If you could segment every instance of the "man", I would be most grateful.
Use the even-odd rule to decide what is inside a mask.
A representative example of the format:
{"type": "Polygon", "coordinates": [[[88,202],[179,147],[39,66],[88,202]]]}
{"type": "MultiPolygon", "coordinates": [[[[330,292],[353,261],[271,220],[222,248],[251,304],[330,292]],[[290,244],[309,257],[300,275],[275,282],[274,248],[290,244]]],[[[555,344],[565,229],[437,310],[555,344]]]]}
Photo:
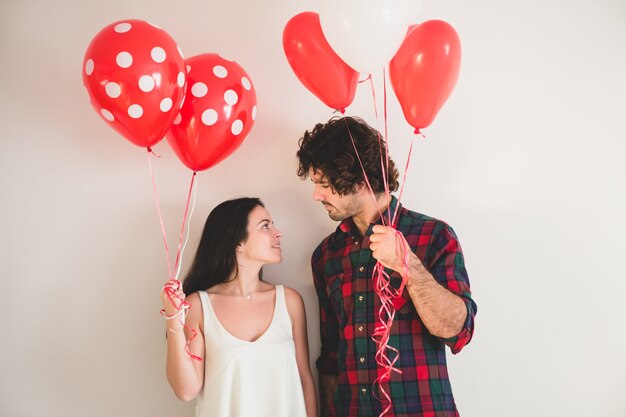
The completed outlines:
{"type": "MultiPolygon", "coordinates": [[[[320,315],[321,354],[317,362],[319,372],[322,415],[342,417],[378,417],[386,405],[379,400],[383,395],[373,383],[380,374],[375,358],[377,346],[372,339],[381,302],[374,289],[374,268],[377,262],[384,266],[394,288],[398,288],[406,276],[406,289],[392,302],[397,310],[390,333],[389,345],[400,352],[395,366],[402,373],[392,372],[390,381],[381,385],[393,403],[387,415],[396,417],[421,416],[437,417],[458,416],[447,373],[445,345],[457,354],[473,335],[476,306],[471,297],[469,282],[460,246],[454,231],[444,222],[404,209],[395,198],[385,191],[385,182],[390,192],[398,189],[398,173],[392,160],[388,160],[384,143],[378,132],[358,118],[332,118],[327,124],[318,124],[300,139],[297,155],[299,162],[298,175],[303,179],[309,177],[314,184],[313,199],[322,203],[332,219],[341,222],[335,231],[323,240],[312,255],[313,278],[319,299],[320,315]],[[382,224],[381,217],[391,219],[397,211],[396,229],[382,224]],[[387,174],[383,178],[383,165],[387,174]]],[[[389,350],[388,355],[392,359],[397,355],[389,350]]]]}

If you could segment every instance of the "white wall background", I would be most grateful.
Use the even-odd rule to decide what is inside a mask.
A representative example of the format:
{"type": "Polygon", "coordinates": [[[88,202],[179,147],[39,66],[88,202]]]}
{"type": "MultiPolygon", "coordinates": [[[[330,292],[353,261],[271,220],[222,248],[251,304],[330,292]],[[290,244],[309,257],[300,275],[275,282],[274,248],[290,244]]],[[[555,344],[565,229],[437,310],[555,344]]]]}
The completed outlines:
{"type": "MultiPolygon", "coordinates": [[[[157,23],[176,39],[187,57],[211,51],[232,57],[247,70],[257,88],[259,111],[255,126],[244,145],[222,164],[199,175],[198,203],[191,224],[193,249],[208,211],[223,199],[241,195],[261,195],[284,234],[284,263],[266,270],[266,276],[298,289],[306,299],[312,355],[318,352],[316,300],[308,268],[310,251],[335,226],[310,198],[312,188],[295,177],[297,140],[305,129],[329,118],[332,112],[301,86],[285,60],[281,40],[283,25],[298,12],[317,9],[316,1],[107,0],[1,0],[0,5],[0,164],[2,255],[0,355],[0,415],[8,417],[63,416],[193,416],[193,406],[176,401],[163,375],[165,346],[158,294],[166,277],[166,264],[145,154],[105,125],[92,109],[81,80],[82,57],[90,41],[101,28],[118,19],[137,18],[157,23]]],[[[480,1],[424,0],[419,21],[436,18],[450,22],[459,32],[464,50],[461,76],[452,96],[427,132],[428,140],[417,140],[404,201],[411,208],[449,221],[461,238],[479,311],[474,341],[450,363],[453,386],[462,417],[522,416],[619,417],[626,415],[626,265],[624,261],[626,150],[626,3],[622,0],[480,1]]],[[[154,164],[171,247],[175,246],[190,174],[162,141],[155,149],[164,157],[154,164]]],[[[390,89],[389,119],[392,156],[403,166],[411,133],[390,89]]],[[[370,90],[362,85],[349,112],[375,123],[370,90]]],[[[188,266],[192,248],[184,256],[188,266]]]]}

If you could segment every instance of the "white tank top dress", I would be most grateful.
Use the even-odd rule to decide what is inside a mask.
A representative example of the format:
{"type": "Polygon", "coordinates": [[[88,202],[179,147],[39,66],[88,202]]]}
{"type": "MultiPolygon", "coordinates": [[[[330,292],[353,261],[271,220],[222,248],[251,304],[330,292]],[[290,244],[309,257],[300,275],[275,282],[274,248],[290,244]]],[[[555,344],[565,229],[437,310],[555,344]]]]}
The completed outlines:
{"type": "Polygon", "coordinates": [[[253,342],[244,341],[235,337],[227,331],[219,321],[212,307],[208,294],[203,291],[199,292],[204,316],[205,358],[205,372],[203,389],[198,395],[196,403],[196,417],[306,417],[304,397],[296,360],[291,321],[286,307],[284,286],[276,286],[275,306],[271,323],[263,335],[253,342]]]}

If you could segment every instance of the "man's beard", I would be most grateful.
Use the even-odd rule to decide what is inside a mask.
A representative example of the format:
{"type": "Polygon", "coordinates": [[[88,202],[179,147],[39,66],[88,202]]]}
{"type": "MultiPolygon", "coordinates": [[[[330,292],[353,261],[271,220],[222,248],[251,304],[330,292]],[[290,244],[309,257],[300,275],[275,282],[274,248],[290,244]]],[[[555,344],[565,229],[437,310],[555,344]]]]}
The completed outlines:
{"type": "Polygon", "coordinates": [[[342,221],[346,219],[355,215],[359,211],[360,201],[353,196],[349,196],[345,201],[345,203],[340,211],[336,206],[328,203],[321,203],[326,207],[330,207],[334,210],[329,210],[328,214],[331,219],[335,221],[342,221]]]}

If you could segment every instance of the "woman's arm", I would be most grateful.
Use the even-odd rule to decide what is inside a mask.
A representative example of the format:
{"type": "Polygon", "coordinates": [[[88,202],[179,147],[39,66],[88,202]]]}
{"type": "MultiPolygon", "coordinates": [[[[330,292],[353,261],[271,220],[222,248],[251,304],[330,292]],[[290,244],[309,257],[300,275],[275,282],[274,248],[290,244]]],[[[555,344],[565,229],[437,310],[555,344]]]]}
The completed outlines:
{"type": "Polygon", "coordinates": [[[285,292],[287,308],[292,322],[292,329],[296,352],[296,359],[303,389],[307,414],[307,417],[317,417],[317,402],[314,382],[310,367],[308,341],[306,319],[306,314],[303,300],[299,293],[291,288],[285,287],[285,292]]]}
{"type": "MultiPolygon", "coordinates": [[[[204,375],[204,359],[205,351],[204,336],[202,330],[203,316],[200,298],[198,293],[192,293],[186,301],[191,305],[184,323],[189,329],[183,326],[178,317],[166,321],[167,352],[166,367],[167,378],[176,396],[183,401],[189,401],[194,399],[203,387],[204,375]],[[193,334],[192,329],[196,331],[196,337],[189,343],[189,351],[193,354],[203,359],[201,360],[192,359],[186,350],[186,344],[193,334]]],[[[170,316],[178,312],[163,292],[162,299],[166,314],[170,316]]],[[[184,299],[184,295],[180,289],[177,295],[184,299]]]]}

